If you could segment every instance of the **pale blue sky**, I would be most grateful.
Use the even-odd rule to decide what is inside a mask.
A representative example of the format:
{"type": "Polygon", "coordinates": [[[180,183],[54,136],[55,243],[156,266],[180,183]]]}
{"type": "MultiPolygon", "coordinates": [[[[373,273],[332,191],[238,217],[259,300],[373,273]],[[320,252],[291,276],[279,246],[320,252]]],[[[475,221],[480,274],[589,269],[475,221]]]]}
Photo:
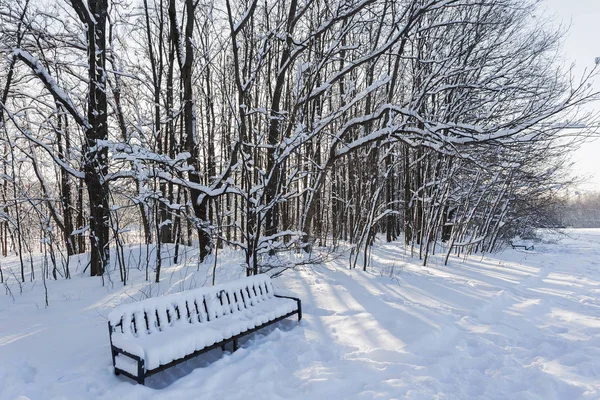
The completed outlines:
{"type": "MultiPolygon", "coordinates": [[[[576,73],[581,75],[585,68],[593,69],[595,57],[600,57],[600,0],[543,0],[540,7],[546,10],[545,14],[552,17],[557,22],[570,27],[564,42],[564,56],[567,63],[576,63],[576,73]]],[[[600,140],[597,139],[591,143],[584,144],[574,155],[575,169],[576,174],[580,176],[587,176],[586,183],[581,185],[581,189],[600,191],[600,140]]],[[[595,89],[600,91],[600,76],[594,82],[595,89]]],[[[592,106],[593,110],[600,111],[600,103],[592,106]]]]}

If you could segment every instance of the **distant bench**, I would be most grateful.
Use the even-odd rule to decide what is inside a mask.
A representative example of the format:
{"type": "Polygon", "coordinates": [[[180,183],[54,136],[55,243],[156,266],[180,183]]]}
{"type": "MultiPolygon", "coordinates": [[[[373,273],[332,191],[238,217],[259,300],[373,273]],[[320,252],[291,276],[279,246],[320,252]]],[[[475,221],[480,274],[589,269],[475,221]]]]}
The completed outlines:
{"type": "Polygon", "coordinates": [[[214,286],[201,288],[118,306],[109,313],[108,322],[114,371],[116,375],[122,374],[144,385],[145,378],[158,372],[210,350],[220,347],[224,350],[227,343],[233,343],[233,351],[237,350],[239,338],[297,313],[299,322],[302,318],[301,303],[299,298],[275,295],[271,279],[264,274],[214,286]]]}
{"type": "Polygon", "coordinates": [[[534,246],[533,245],[529,246],[523,245],[517,245],[512,243],[514,242],[510,241],[510,244],[513,249],[522,248],[527,251],[531,251],[534,250],[534,246]]]}

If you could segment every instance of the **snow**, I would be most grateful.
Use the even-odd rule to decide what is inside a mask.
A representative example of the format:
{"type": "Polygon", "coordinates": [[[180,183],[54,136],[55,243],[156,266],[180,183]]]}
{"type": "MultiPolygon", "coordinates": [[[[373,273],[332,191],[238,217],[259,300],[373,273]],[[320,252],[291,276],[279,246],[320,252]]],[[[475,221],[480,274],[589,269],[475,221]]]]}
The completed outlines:
{"type": "MultiPolygon", "coordinates": [[[[548,235],[530,251],[508,249],[499,255],[473,256],[465,260],[451,257],[448,267],[443,266],[443,255],[430,258],[430,266],[423,268],[402,245],[379,242],[373,252],[373,266],[368,271],[348,270],[344,256],[325,265],[290,271],[273,280],[276,292],[301,297],[304,317],[299,324],[294,316],[240,340],[240,349],[233,353],[215,350],[153,376],[142,386],[112,373],[107,323],[117,310],[136,309],[136,299],[189,289],[185,295],[206,291],[199,286],[209,286],[213,260],[198,268],[192,256],[179,265],[165,265],[161,284],[144,282],[144,271],[131,266],[130,285],[101,285],[100,280],[81,275],[86,260],[71,263],[72,270],[79,269],[72,280],[47,281],[50,307],[44,308],[43,285],[25,282],[22,295],[9,269],[17,270],[18,258],[11,257],[0,260],[11,294],[0,294],[0,399],[114,399],[213,399],[279,398],[286,399],[600,399],[600,230],[569,230],[569,236],[553,238],[548,235]]],[[[242,252],[224,249],[218,253],[217,283],[243,277],[242,252]]],[[[162,304],[173,296],[168,295],[151,300],[162,304]]],[[[133,263],[138,246],[130,247],[133,263]]],[[[232,312],[221,308],[220,302],[214,312],[232,312]]],[[[124,360],[118,360],[126,368],[134,368],[124,360]]],[[[273,299],[261,300],[257,307],[273,299]]]]}

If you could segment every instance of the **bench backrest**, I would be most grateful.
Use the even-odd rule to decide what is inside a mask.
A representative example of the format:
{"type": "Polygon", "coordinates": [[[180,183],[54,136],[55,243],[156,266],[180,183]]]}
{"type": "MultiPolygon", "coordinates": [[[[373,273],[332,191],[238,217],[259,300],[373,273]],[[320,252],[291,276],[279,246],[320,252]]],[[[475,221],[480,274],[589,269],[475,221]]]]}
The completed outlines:
{"type": "Polygon", "coordinates": [[[143,300],[138,302],[122,305],[115,308],[110,312],[108,318],[114,334],[137,336],[149,334],[182,324],[199,324],[229,314],[243,311],[273,297],[274,293],[271,279],[266,275],[259,275],[209,287],[205,287],[143,300]]]}

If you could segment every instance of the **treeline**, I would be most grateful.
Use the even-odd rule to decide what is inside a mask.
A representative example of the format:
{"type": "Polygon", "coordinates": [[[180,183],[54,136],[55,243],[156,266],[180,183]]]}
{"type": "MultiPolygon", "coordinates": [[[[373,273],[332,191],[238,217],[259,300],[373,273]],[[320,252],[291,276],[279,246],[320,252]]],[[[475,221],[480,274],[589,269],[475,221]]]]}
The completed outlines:
{"type": "MultiPolygon", "coordinates": [[[[570,144],[560,138],[562,126],[586,122],[578,107],[598,97],[589,90],[588,77],[573,79],[556,65],[561,33],[547,28],[536,13],[536,1],[510,0],[258,0],[139,0],[131,2],[104,0],[49,2],[38,0],[0,1],[0,127],[2,159],[0,238],[2,252],[23,255],[39,246],[70,255],[90,251],[90,274],[99,276],[111,264],[109,248],[122,246],[122,236],[133,229],[142,232],[143,243],[198,245],[201,260],[224,243],[244,249],[248,273],[258,273],[271,255],[287,250],[331,245],[343,240],[355,245],[353,262],[368,266],[368,247],[379,233],[391,241],[402,238],[425,262],[441,240],[447,254],[494,250],[503,240],[538,223],[563,176],[564,155],[570,144]]],[[[155,278],[160,279],[160,256],[155,278]]]]}
{"type": "Polygon", "coordinates": [[[554,212],[554,217],[560,227],[582,228],[600,228],[600,192],[577,192],[573,195],[560,197],[557,201],[554,212]]]}

